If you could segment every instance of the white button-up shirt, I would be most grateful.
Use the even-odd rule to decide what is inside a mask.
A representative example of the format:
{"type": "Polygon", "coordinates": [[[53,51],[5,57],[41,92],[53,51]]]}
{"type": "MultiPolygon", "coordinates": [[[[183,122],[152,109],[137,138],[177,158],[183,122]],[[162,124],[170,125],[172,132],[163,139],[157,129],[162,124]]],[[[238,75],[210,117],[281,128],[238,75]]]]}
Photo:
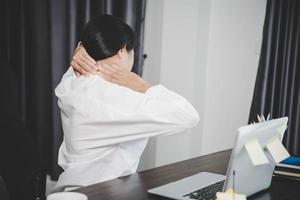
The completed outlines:
{"type": "Polygon", "coordinates": [[[161,85],[152,86],[144,93],[140,93],[125,87],[111,83],[96,75],[76,77],[72,68],[70,67],[55,90],[55,93],[58,98],[58,104],[61,111],[61,116],[64,135],[64,139],[60,147],[59,152],[58,164],[64,169],[58,180],[55,191],[61,190],[67,186],[86,186],[92,184],[127,175],[136,172],[140,157],[147,143],[149,137],[176,133],[195,126],[199,120],[199,116],[197,112],[189,102],[181,96],[169,90],[161,85]]]}

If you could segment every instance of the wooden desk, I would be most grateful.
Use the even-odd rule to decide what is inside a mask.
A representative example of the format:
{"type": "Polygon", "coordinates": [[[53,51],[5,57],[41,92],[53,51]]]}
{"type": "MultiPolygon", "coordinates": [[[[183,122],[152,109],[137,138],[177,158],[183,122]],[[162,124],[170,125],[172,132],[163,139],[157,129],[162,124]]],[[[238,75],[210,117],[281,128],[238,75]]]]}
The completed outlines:
{"type": "MultiPolygon", "coordinates": [[[[86,194],[89,198],[89,200],[131,200],[156,200],[169,199],[162,197],[146,193],[148,189],[166,184],[203,171],[213,172],[223,174],[225,174],[231,151],[228,150],[204,156],[156,168],[144,171],[128,176],[85,187],[75,190],[76,191],[86,194]]],[[[271,188],[254,195],[247,199],[274,200],[300,200],[300,181],[285,179],[283,178],[273,177],[271,188]]]]}

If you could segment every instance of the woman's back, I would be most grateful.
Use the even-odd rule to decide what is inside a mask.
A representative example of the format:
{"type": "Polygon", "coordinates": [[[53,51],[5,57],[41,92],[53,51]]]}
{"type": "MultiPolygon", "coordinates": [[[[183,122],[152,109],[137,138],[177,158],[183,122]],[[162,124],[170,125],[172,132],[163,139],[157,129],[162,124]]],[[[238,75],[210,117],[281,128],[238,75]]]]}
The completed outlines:
{"type": "Polygon", "coordinates": [[[64,134],[64,140],[59,151],[59,164],[64,170],[59,179],[55,190],[61,190],[64,186],[73,185],[85,186],[133,173],[136,171],[140,157],[147,143],[148,137],[166,134],[173,134],[184,130],[197,124],[199,117],[192,105],[181,96],[160,85],[154,86],[145,93],[136,92],[128,88],[111,83],[106,81],[99,76],[95,75],[88,77],[77,77],[71,67],[64,76],[61,82],[57,87],[55,91],[58,98],[58,103],[61,110],[61,115],[64,134]]]}
{"type": "Polygon", "coordinates": [[[137,92],[131,91],[127,88],[112,84],[104,80],[98,76],[93,76],[88,78],[84,77],[77,78],[71,68],[70,68],[56,89],[56,95],[58,96],[64,134],[64,140],[59,151],[59,158],[58,163],[64,170],[59,179],[55,190],[62,190],[64,186],[70,185],[83,186],[130,174],[135,172],[138,165],[139,158],[147,142],[147,137],[139,139],[126,142],[119,143],[117,138],[125,131],[124,127],[118,127],[118,123],[126,121],[126,118],[136,110],[139,103],[138,98],[129,98],[134,96],[127,93],[137,93],[134,95],[141,96],[137,92]]]}

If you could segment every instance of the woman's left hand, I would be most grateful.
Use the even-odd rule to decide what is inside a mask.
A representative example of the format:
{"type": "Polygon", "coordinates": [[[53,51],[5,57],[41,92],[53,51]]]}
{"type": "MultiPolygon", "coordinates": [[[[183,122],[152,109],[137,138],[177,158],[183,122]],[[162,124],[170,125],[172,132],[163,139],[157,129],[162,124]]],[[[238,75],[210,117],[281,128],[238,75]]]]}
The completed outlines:
{"type": "Polygon", "coordinates": [[[79,45],[74,51],[74,53],[73,53],[70,65],[72,66],[75,71],[76,75],[78,76],[82,75],[87,76],[90,74],[92,74],[96,73],[96,61],[88,55],[88,54],[85,49],[82,45],[79,45]]]}
{"type": "Polygon", "coordinates": [[[102,63],[97,66],[98,70],[98,74],[106,80],[113,83],[129,88],[138,92],[144,93],[152,86],[146,82],[146,81],[136,74],[127,70],[127,69],[118,66],[114,64],[109,65],[107,64],[102,63]]]}

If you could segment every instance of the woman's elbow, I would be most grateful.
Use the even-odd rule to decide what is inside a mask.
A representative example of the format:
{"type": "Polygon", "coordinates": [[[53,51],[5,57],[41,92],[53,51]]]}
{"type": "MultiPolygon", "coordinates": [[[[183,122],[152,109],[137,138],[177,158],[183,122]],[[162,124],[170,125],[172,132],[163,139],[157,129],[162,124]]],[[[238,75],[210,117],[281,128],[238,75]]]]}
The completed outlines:
{"type": "Polygon", "coordinates": [[[191,119],[189,124],[191,128],[196,126],[199,122],[200,118],[198,113],[194,114],[196,115],[193,115],[191,119]]]}
{"type": "Polygon", "coordinates": [[[184,127],[188,128],[192,128],[196,126],[198,124],[200,119],[199,115],[196,110],[194,112],[190,113],[187,114],[185,118],[185,120],[183,120],[183,123],[184,127]]]}

